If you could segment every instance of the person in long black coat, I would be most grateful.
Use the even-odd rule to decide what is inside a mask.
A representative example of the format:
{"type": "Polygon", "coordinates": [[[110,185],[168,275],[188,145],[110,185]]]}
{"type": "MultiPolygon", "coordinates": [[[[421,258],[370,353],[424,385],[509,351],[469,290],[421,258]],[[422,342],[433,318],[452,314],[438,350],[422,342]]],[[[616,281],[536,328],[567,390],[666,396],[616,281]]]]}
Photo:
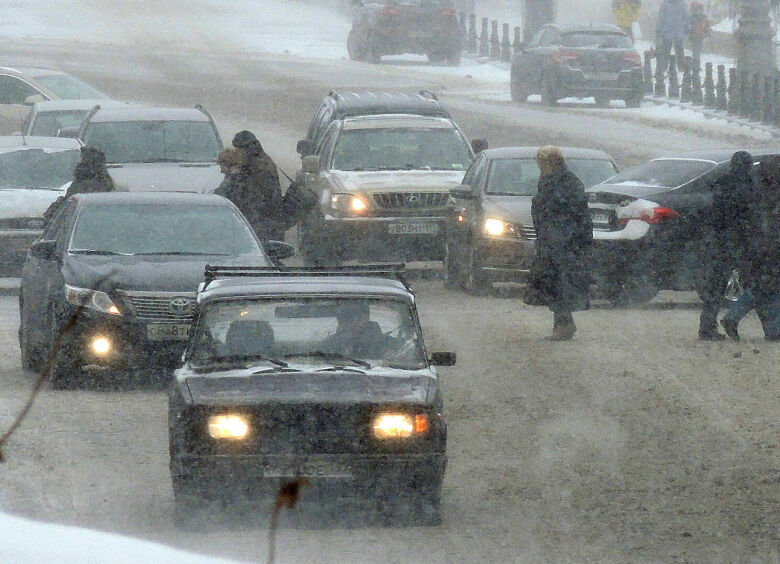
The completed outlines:
{"type": "Polygon", "coordinates": [[[698,332],[699,338],[703,340],[722,340],[726,337],[717,331],[717,317],[723,302],[725,288],[732,270],[745,271],[749,266],[749,244],[752,233],[753,212],[751,208],[756,195],[756,186],[753,171],[753,158],[747,151],[738,151],[732,155],[729,172],[715,183],[709,222],[714,241],[705,257],[707,277],[700,293],[703,303],[698,332]]]}
{"type": "Polygon", "coordinates": [[[536,301],[548,306],[554,314],[554,328],[549,340],[567,340],[572,338],[577,329],[571,312],[590,309],[589,290],[590,278],[587,265],[589,250],[593,242],[592,223],[583,184],[567,167],[560,149],[553,146],[546,146],[538,149],[537,160],[541,172],[537,193],[532,200],[532,217],[537,234],[536,247],[536,257],[532,270],[529,288],[542,298],[536,301]]]}

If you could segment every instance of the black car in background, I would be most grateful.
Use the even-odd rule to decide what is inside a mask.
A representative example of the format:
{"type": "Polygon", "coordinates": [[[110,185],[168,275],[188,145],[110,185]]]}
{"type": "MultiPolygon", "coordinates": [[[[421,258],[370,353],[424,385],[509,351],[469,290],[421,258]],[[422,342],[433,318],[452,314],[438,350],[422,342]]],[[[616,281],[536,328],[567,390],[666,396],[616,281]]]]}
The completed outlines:
{"type": "MultiPolygon", "coordinates": [[[[653,298],[659,289],[684,290],[699,290],[703,281],[707,249],[714,244],[716,235],[708,225],[715,183],[729,170],[731,157],[735,149],[698,151],[677,156],[655,159],[627,170],[588,190],[595,240],[591,270],[597,285],[606,291],[607,297],[616,301],[645,301],[653,298]]],[[[776,159],[780,153],[780,148],[751,151],[758,164],[765,159],[776,159]]]]}
{"type": "Polygon", "coordinates": [[[455,353],[427,353],[413,295],[399,266],[370,266],[329,269],[209,268],[198,295],[198,317],[185,356],[185,365],[176,371],[169,398],[170,468],[178,523],[187,525],[214,518],[211,506],[274,495],[283,483],[306,478],[300,500],[326,502],[347,498],[370,501],[386,516],[403,524],[438,524],[442,482],[445,473],[447,428],[439,380],[434,365],[451,366],[455,361],[455,353]]]}
{"type": "Polygon", "coordinates": [[[612,99],[623,99],[628,107],[638,107],[643,99],[642,62],[630,36],[616,26],[607,24],[579,25],[565,25],[551,24],[539,29],[521,51],[513,57],[510,78],[511,97],[514,102],[525,102],[530,94],[540,94],[544,105],[555,106],[559,99],[569,97],[583,98],[593,96],[599,105],[607,105],[612,99]]]}
{"type": "Polygon", "coordinates": [[[459,65],[461,60],[462,37],[457,16],[457,11],[452,0],[371,0],[363,3],[354,16],[352,28],[348,37],[347,46],[350,59],[375,63],[380,62],[382,56],[410,53],[427,55],[430,61],[437,64],[445,62],[453,66],[459,65]]]}
{"type": "Polygon", "coordinates": [[[67,199],[28,254],[21,276],[19,336],[23,367],[38,371],[42,369],[58,334],[62,333],[56,356],[53,377],[56,384],[77,383],[81,369],[87,365],[122,368],[170,366],[176,363],[184,348],[195,311],[196,290],[206,263],[272,265],[248,223],[233,204],[220,196],[177,193],[115,193],[79,194],[67,199]]]}

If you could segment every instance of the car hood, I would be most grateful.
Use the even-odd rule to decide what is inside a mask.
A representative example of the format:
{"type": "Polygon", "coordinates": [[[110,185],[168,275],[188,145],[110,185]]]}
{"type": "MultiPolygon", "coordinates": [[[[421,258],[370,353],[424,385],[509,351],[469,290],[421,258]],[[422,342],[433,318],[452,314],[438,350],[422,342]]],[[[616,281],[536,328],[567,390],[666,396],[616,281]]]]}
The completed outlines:
{"type": "Polygon", "coordinates": [[[635,198],[644,198],[658,194],[664,193],[674,189],[666,186],[651,185],[629,182],[617,183],[619,184],[605,183],[601,183],[587,189],[586,192],[598,192],[620,194],[629,196],[635,198]]]}
{"type": "Polygon", "coordinates": [[[486,217],[492,217],[513,223],[532,226],[533,222],[531,212],[531,196],[510,196],[494,197],[486,196],[483,202],[486,217]]]}
{"type": "Polygon", "coordinates": [[[436,191],[447,192],[452,188],[459,185],[465,173],[464,171],[453,171],[399,170],[392,171],[331,171],[330,176],[337,191],[350,192],[405,192],[436,191]]]}
{"type": "Polygon", "coordinates": [[[109,165],[109,172],[118,189],[131,192],[142,191],[154,191],[211,193],[219,186],[224,177],[216,163],[132,163],[128,164],[115,164],[109,165]]]}
{"type": "MultiPolygon", "coordinates": [[[[189,375],[184,381],[194,404],[227,406],[272,403],[354,403],[360,402],[425,404],[428,399],[429,388],[435,380],[432,375],[398,376],[359,374],[348,372],[312,372],[265,374],[251,374],[252,370],[203,375],[189,375]]],[[[263,369],[255,366],[254,371],[263,369]]]]}
{"type": "Polygon", "coordinates": [[[0,190],[0,218],[42,218],[45,211],[52,202],[65,193],[62,189],[6,189],[4,188],[0,190]]]}
{"type": "Polygon", "coordinates": [[[245,255],[238,257],[228,257],[215,255],[191,257],[183,256],[147,255],[139,256],[107,255],[89,255],[69,254],[62,270],[65,283],[82,288],[94,288],[98,287],[131,291],[195,292],[199,284],[204,278],[205,264],[263,266],[270,266],[270,262],[262,255],[245,255]]]}

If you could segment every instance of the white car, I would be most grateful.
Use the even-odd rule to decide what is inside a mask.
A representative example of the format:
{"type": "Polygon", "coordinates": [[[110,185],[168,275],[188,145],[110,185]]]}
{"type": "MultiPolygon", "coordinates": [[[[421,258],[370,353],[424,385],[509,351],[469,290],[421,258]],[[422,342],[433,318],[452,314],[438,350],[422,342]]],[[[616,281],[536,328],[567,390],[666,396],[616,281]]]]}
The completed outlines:
{"type": "Polygon", "coordinates": [[[79,99],[77,100],[52,100],[35,103],[22,124],[21,131],[22,135],[47,136],[59,136],[76,137],[82,121],[97,104],[102,108],[117,108],[132,107],[130,103],[112,100],[90,99],[79,99]]]}

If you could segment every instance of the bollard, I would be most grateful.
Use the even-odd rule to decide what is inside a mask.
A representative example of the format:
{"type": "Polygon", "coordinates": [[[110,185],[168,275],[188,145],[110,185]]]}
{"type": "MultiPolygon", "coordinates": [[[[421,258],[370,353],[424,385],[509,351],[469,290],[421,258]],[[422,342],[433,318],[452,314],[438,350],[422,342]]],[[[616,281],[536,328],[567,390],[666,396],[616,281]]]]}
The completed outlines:
{"type": "Polygon", "coordinates": [[[752,74],[751,86],[751,90],[753,101],[750,116],[754,121],[760,121],[762,117],[762,88],[761,88],[763,81],[761,75],[757,73],[752,74]]]}
{"type": "Polygon", "coordinates": [[[465,12],[461,11],[459,14],[459,23],[462,45],[466,45],[468,39],[467,22],[467,16],[465,12]]]}
{"type": "Polygon", "coordinates": [[[680,98],[680,89],[677,68],[677,56],[669,56],[669,67],[668,71],[669,77],[668,93],[667,96],[672,99],[680,98]]]}
{"type": "Polygon", "coordinates": [[[485,57],[489,56],[489,51],[488,18],[483,17],[481,21],[481,32],[479,40],[479,57],[485,57]]]}
{"type": "Polygon", "coordinates": [[[665,78],[663,72],[657,71],[655,75],[655,84],[654,97],[666,97],[666,89],[665,78]]]}
{"type": "Polygon", "coordinates": [[[649,94],[653,94],[653,77],[651,61],[651,51],[645,49],[644,54],[643,79],[645,92],[649,94]]]}
{"type": "Polygon", "coordinates": [[[774,122],[776,127],[780,128],[780,76],[776,76],[774,80],[774,105],[775,109],[774,116],[774,122]]]}
{"type": "Polygon", "coordinates": [[[692,69],[691,57],[685,56],[682,61],[683,76],[681,84],[680,99],[681,102],[688,103],[691,101],[692,89],[691,67],[692,69]]]}
{"type": "Polygon", "coordinates": [[[509,37],[509,24],[505,23],[502,26],[501,53],[501,62],[510,62],[512,57],[512,48],[509,37]]]}
{"type": "Polygon", "coordinates": [[[692,64],[693,69],[692,72],[692,82],[691,101],[693,105],[703,105],[702,89],[700,73],[698,65],[692,64]]]}
{"type": "Polygon", "coordinates": [[[721,111],[725,111],[727,108],[727,89],[726,82],[725,65],[720,64],[717,69],[716,98],[716,108],[721,111]]]}
{"type": "Polygon", "coordinates": [[[729,70],[729,75],[728,96],[727,113],[730,115],[739,115],[739,87],[736,68],[732,67],[729,70]]]}
{"type": "Polygon", "coordinates": [[[762,119],[763,122],[769,124],[773,123],[774,117],[776,111],[775,102],[775,94],[774,90],[775,86],[775,79],[771,76],[766,76],[764,80],[764,103],[762,119]]]}
{"type": "Polygon", "coordinates": [[[751,104],[750,95],[749,81],[748,73],[743,70],[738,72],[739,80],[739,98],[740,102],[739,107],[739,117],[749,117],[751,104]]]}
{"type": "Polygon", "coordinates": [[[704,94],[704,104],[706,108],[714,109],[716,107],[715,94],[715,86],[713,76],[713,65],[710,61],[705,64],[704,94]]]}
{"type": "Polygon", "coordinates": [[[493,60],[499,60],[501,56],[499,35],[498,32],[498,22],[495,20],[491,20],[490,47],[490,58],[493,60]]]}
{"type": "Polygon", "coordinates": [[[522,50],[523,45],[521,28],[519,26],[515,26],[513,32],[514,36],[513,37],[513,52],[515,55],[519,54],[522,50]]]}
{"type": "Polygon", "coordinates": [[[469,27],[467,45],[467,49],[469,53],[477,53],[478,49],[477,37],[476,26],[476,15],[472,13],[473,14],[469,14],[469,27]]]}

